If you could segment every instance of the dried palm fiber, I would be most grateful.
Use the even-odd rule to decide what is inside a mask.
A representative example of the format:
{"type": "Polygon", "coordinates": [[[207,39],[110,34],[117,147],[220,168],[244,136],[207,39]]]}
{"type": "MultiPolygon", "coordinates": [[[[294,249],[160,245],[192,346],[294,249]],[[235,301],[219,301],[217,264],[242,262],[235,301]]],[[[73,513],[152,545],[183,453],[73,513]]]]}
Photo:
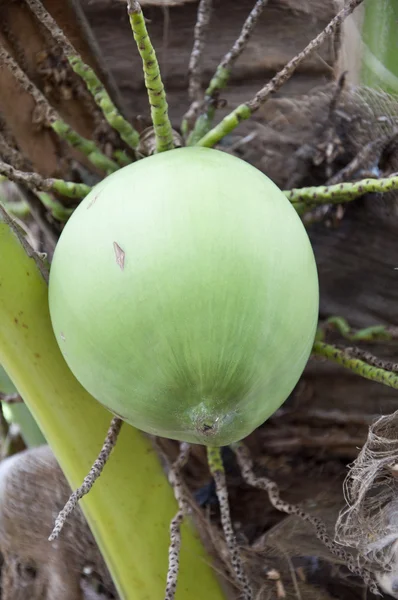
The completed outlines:
{"type": "Polygon", "coordinates": [[[344,491],[346,506],[341,510],[336,523],[336,540],[343,545],[355,548],[358,552],[358,559],[365,563],[372,562],[379,571],[386,572],[392,570],[397,560],[398,524],[398,411],[390,415],[381,417],[370,427],[367,441],[351,466],[344,484],[344,491]]]}
{"type": "Polygon", "coordinates": [[[367,146],[371,159],[359,160],[359,167],[343,180],[361,179],[365,177],[386,175],[398,170],[398,154],[395,134],[398,128],[398,99],[379,90],[345,84],[340,89],[338,83],[334,82],[313,89],[310,94],[292,98],[287,97],[271,99],[256,117],[256,122],[242,126],[240,132],[230,136],[230,148],[233,152],[267,173],[280,187],[285,188],[324,184],[358,156],[367,146]],[[375,149],[369,146],[377,141],[375,149]]]}

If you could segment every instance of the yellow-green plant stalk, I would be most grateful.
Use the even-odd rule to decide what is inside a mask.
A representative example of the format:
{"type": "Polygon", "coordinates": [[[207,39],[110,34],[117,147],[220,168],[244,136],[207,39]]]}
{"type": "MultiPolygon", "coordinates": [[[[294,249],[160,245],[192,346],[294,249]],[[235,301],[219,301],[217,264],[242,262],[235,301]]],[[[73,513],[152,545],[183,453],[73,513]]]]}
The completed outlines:
{"type": "MultiPolygon", "coordinates": [[[[5,211],[0,206],[0,360],[24,400],[47,440],[72,488],[78,487],[94,462],[101,447],[112,416],[82,388],[68,368],[60,352],[52,330],[48,306],[48,294],[45,268],[19,237],[5,211]]],[[[125,424],[122,429],[117,445],[102,475],[90,493],[82,500],[82,508],[108,566],[122,600],[163,600],[168,562],[169,524],[178,508],[162,468],[149,440],[140,432],[125,424]]],[[[180,578],[176,597],[183,600],[222,600],[223,594],[211,566],[210,560],[191,526],[187,523],[184,527],[180,578]]]]}

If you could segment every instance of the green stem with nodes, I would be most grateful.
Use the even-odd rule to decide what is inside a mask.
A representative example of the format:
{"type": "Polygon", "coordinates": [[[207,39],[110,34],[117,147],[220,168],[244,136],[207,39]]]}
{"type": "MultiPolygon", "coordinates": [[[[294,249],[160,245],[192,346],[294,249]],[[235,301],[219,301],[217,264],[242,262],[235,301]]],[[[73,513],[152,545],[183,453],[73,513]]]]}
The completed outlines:
{"type": "Polygon", "coordinates": [[[296,208],[300,207],[301,210],[308,210],[318,205],[334,203],[338,204],[343,203],[350,202],[367,193],[383,193],[396,190],[398,189],[398,175],[385,178],[377,179],[367,179],[351,183],[340,183],[329,186],[322,186],[302,188],[298,188],[284,191],[284,193],[296,208]]]}
{"type": "Polygon", "coordinates": [[[321,342],[315,342],[313,348],[312,353],[315,355],[322,356],[333,362],[334,362],[369,380],[377,382],[398,390],[398,374],[370,365],[364,361],[350,356],[344,350],[340,349],[335,346],[321,342]]]}
{"type": "Polygon", "coordinates": [[[0,161],[0,173],[12,181],[26,186],[35,191],[40,190],[40,191],[57,193],[66,197],[77,199],[82,199],[90,192],[91,187],[82,183],[76,183],[53,178],[44,178],[34,172],[25,172],[18,170],[4,162],[0,161]]]}
{"type": "Polygon", "coordinates": [[[390,341],[394,339],[394,335],[389,327],[384,325],[378,325],[372,326],[358,330],[353,330],[347,321],[343,317],[333,316],[325,320],[318,329],[316,337],[317,341],[324,341],[326,330],[330,326],[338,331],[339,334],[344,338],[350,341],[362,342],[385,341],[390,341]]]}
{"type": "Polygon", "coordinates": [[[203,138],[198,141],[196,145],[207,147],[213,147],[222,139],[236,128],[242,120],[250,118],[254,112],[260,108],[269,98],[274,93],[289,79],[296,69],[299,64],[313,52],[320,47],[323,42],[336,31],[345,18],[351,14],[356,7],[364,1],[362,0],[350,0],[346,6],[335,16],[321,33],[308,44],[304,50],[288,62],[285,67],[274,76],[271,81],[267,84],[249,101],[239,106],[222,120],[219,124],[206,134],[203,138]]]}
{"type": "Polygon", "coordinates": [[[125,151],[119,150],[115,150],[113,153],[113,157],[117,162],[119,166],[123,167],[128,165],[131,164],[131,159],[125,151]]]}
{"type": "Polygon", "coordinates": [[[45,97],[27,76],[14,59],[0,43],[0,61],[5,67],[9,69],[24,91],[31,95],[37,106],[41,108],[46,124],[52,128],[59,137],[84,154],[91,161],[93,165],[109,174],[119,169],[117,164],[102,153],[97,147],[94,142],[85,138],[76,132],[72,127],[65,123],[57,112],[49,103],[45,97]]]}
{"type": "Polygon", "coordinates": [[[233,65],[245,48],[259,18],[268,0],[257,0],[253,8],[243,26],[240,34],[230,50],[228,51],[218,65],[214,74],[205,93],[204,105],[205,109],[199,116],[195,123],[194,128],[187,141],[187,145],[195,145],[211,128],[216,110],[216,102],[214,102],[214,97],[218,92],[226,87],[231,74],[233,65]]]}
{"type": "Polygon", "coordinates": [[[102,111],[104,116],[107,121],[119,134],[121,138],[131,149],[135,150],[139,143],[139,134],[119,112],[106,91],[103,85],[93,70],[83,62],[80,56],[75,55],[67,57],[70,64],[74,72],[82,78],[93,97],[96,103],[102,111]]]}
{"type": "MultiPolygon", "coordinates": [[[[131,149],[135,150],[139,143],[139,134],[132,126],[120,113],[103,85],[92,68],[84,62],[71,43],[59,27],[53,18],[44,7],[39,0],[26,0],[28,5],[37,18],[39,22],[45,26],[59,46],[61,47],[72,69],[85,83],[95,102],[102,112],[105,118],[112,128],[118,132],[121,138],[131,149]]],[[[119,159],[115,152],[114,157],[119,163],[119,159]]],[[[127,164],[131,163],[126,154],[127,164]]]]}
{"type": "Polygon", "coordinates": [[[79,134],[63,120],[56,118],[50,118],[49,123],[50,126],[60,138],[66,141],[74,148],[78,150],[87,157],[94,166],[103,171],[108,175],[119,169],[119,167],[117,163],[107,157],[99,150],[94,142],[85,138],[79,134]]]}
{"type": "Polygon", "coordinates": [[[44,192],[38,193],[38,195],[43,204],[50,212],[55,219],[61,222],[66,222],[74,211],[74,209],[64,207],[63,205],[49,194],[44,192]]]}
{"type": "MultiPolygon", "coordinates": [[[[45,267],[19,234],[13,223],[0,206],[0,256],[7,258],[0,261],[0,279],[3,291],[0,295],[0,360],[38,424],[54,453],[72,489],[79,487],[102,446],[112,415],[90,396],[76,380],[63,359],[53,332],[49,311],[45,267]]],[[[173,493],[149,439],[136,429],[124,423],[117,444],[103,473],[81,504],[89,525],[109,568],[121,600],[159,599],[163,597],[168,564],[169,524],[178,509],[173,493]]],[[[223,596],[210,561],[191,525],[188,521],[182,526],[184,542],[182,549],[179,583],[184,600],[221,600],[223,596]]]]}
{"type": "Polygon", "coordinates": [[[168,115],[168,106],[163,83],[161,77],[157,58],[146,28],[145,21],[140,4],[134,0],[128,0],[128,12],[131,26],[136,44],[143,63],[144,78],[150,104],[152,121],[156,138],[156,151],[161,152],[173,149],[174,148],[172,127],[168,115]]]}

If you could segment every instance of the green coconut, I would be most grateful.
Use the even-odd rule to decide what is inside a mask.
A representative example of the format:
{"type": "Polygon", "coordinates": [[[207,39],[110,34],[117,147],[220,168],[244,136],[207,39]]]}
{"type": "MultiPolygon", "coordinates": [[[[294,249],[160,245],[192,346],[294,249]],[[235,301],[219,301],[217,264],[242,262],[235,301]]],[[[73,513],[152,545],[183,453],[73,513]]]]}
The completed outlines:
{"type": "Polygon", "coordinates": [[[286,197],[268,177],[244,161],[214,149],[190,147],[158,154],[127,166],[103,180],[84,199],[65,226],[54,254],[50,275],[49,298],[52,323],[58,344],[72,372],[84,387],[114,414],[147,433],[184,441],[219,446],[241,440],[273,414],[288,397],[301,376],[312,349],[318,318],[318,277],[313,252],[303,224],[286,197]]]}

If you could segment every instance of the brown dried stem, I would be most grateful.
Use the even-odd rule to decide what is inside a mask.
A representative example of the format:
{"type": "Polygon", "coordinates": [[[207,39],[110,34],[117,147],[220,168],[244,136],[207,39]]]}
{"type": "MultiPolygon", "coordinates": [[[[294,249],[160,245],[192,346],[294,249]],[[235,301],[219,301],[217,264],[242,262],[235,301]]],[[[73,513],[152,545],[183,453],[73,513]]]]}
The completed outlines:
{"type": "Polygon", "coordinates": [[[0,160],[0,174],[5,176],[12,181],[25,186],[34,191],[42,191],[58,193],[67,197],[78,199],[85,197],[90,192],[91,188],[85,184],[65,181],[60,179],[52,178],[44,178],[34,172],[29,172],[21,171],[6,163],[0,160]]]}
{"type": "Polygon", "coordinates": [[[165,600],[174,600],[177,585],[179,569],[179,561],[181,545],[181,533],[180,529],[185,515],[189,512],[189,506],[184,493],[184,488],[181,471],[188,460],[191,446],[187,443],[180,443],[180,452],[169,473],[169,481],[173,488],[175,497],[177,501],[179,508],[178,512],[172,520],[170,526],[170,536],[169,557],[167,579],[165,594],[165,600]]]}
{"type": "Polygon", "coordinates": [[[57,539],[69,516],[76,507],[80,499],[85,495],[89,493],[95,482],[101,474],[116,444],[121,428],[123,421],[115,416],[111,422],[102,448],[89,473],[85,478],[81,486],[74,492],[73,492],[65,506],[56,519],[52,533],[49,537],[49,542],[57,539]]]}
{"type": "Polygon", "coordinates": [[[346,551],[343,547],[332,540],[328,534],[324,522],[320,519],[304,511],[300,506],[291,504],[281,499],[279,489],[276,483],[266,477],[260,477],[256,476],[253,470],[253,463],[249,452],[247,448],[242,442],[230,445],[235,454],[244,480],[247,484],[253,487],[265,490],[273,507],[284,513],[295,515],[305,522],[311,525],[315,530],[316,537],[328,548],[330,552],[344,562],[350,571],[362,578],[372,592],[378,594],[378,590],[376,582],[369,571],[358,566],[352,554],[346,551]]]}
{"type": "MultiPolygon", "coordinates": [[[[199,116],[196,121],[192,132],[187,141],[187,145],[195,145],[211,128],[217,105],[216,95],[220,90],[225,88],[228,82],[233,64],[241,54],[245,48],[261,14],[268,0],[257,0],[252,10],[246,20],[243,26],[239,36],[233,45],[220,62],[212,78],[206,91],[202,108],[203,112],[199,116]]],[[[193,116],[200,103],[196,102],[185,117],[184,126],[186,130],[189,121],[193,116]]]]}
{"type": "Polygon", "coordinates": [[[189,73],[189,96],[192,101],[199,101],[201,96],[201,65],[202,55],[205,47],[207,30],[210,22],[212,7],[212,0],[200,0],[194,32],[194,42],[192,52],[190,57],[188,73],[189,73]]]}
{"type": "Polygon", "coordinates": [[[288,62],[284,68],[280,71],[249,101],[240,105],[228,115],[215,127],[204,136],[197,144],[201,146],[212,147],[239,125],[241,121],[247,119],[267,101],[271,95],[281,88],[290,78],[300,63],[323,44],[326,39],[334,33],[341,24],[354,10],[358,6],[364,1],[362,0],[350,0],[347,4],[330,22],[321,33],[317,36],[307,45],[305,49],[288,62]]]}
{"type": "Polygon", "coordinates": [[[225,472],[222,460],[220,448],[216,447],[207,447],[208,464],[216,486],[216,492],[219,503],[220,513],[222,525],[233,569],[238,583],[241,589],[244,600],[252,600],[253,594],[250,583],[243,566],[239,548],[233,528],[230,512],[225,472]]]}

